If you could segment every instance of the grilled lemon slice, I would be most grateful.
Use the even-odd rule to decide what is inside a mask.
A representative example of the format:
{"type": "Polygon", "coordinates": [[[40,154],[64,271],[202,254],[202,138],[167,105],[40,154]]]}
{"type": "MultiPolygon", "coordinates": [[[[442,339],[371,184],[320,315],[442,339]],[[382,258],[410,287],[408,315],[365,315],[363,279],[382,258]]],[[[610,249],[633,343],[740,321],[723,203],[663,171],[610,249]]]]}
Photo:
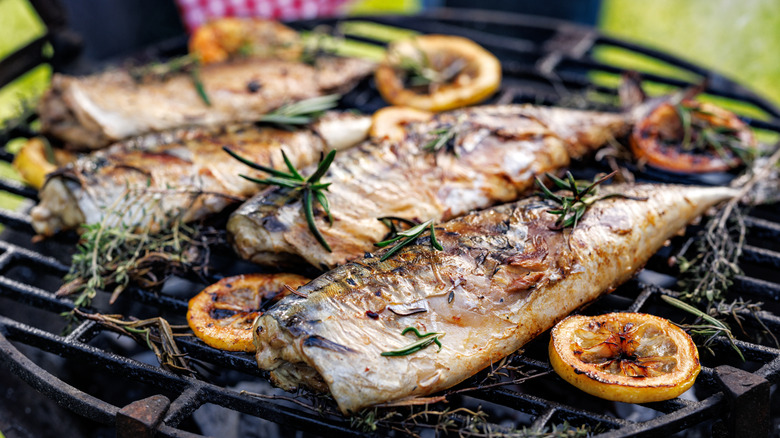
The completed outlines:
{"type": "Polygon", "coordinates": [[[478,103],[490,96],[499,88],[501,80],[501,65],[497,58],[478,44],[464,37],[439,35],[424,35],[410,39],[395,42],[388,48],[384,62],[375,70],[375,78],[379,91],[385,100],[394,105],[404,105],[428,111],[443,111],[478,103]]]}
{"type": "Polygon", "coordinates": [[[401,106],[389,106],[376,111],[372,117],[372,125],[369,132],[370,137],[381,140],[385,139],[393,141],[402,141],[407,135],[406,126],[410,123],[427,121],[431,119],[433,114],[429,112],[409,107],[401,106]]]}
{"type": "Polygon", "coordinates": [[[190,300],[188,306],[187,321],[194,334],[208,345],[221,350],[255,352],[252,340],[252,325],[255,318],[261,314],[261,305],[268,300],[279,300],[289,292],[288,286],[293,289],[309,282],[308,278],[293,274],[249,274],[227,277],[209,286],[190,300]]]}
{"type": "Polygon", "coordinates": [[[19,173],[24,181],[32,187],[39,189],[43,186],[46,180],[46,175],[54,171],[59,167],[71,162],[75,161],[76,157],[73,153],[63,150],[50,148],[45,141],[45,140],[39,137],[34,137],[27,140],[14,158],[12,165],[19,173]]]}
{"type": "Polygon", "coordinates": [[[609,400],[633,403],[641,403],[665,400],[677,397],[692,386],[700,370],[698,351],[690,336],[681,329],[665,319],[651,315],[638,313],[613,313],[591,317],[578,315],[568,317],[553,328],[549,348],[550,361],[555,371],[565,380],[587,393],[609,400]]]}
{"type": "Polygon", "coordinates": [[[631,148],[635,156],[652,166],[673,172],[694,173],[724,171],[743,165],[743,157],[749,157],[755,153],[756,140],[748,126],[733,113],[711,104],[687,99],[676,105],[665,103],[661,104],[635,126],[630,139],[631,148]]]}

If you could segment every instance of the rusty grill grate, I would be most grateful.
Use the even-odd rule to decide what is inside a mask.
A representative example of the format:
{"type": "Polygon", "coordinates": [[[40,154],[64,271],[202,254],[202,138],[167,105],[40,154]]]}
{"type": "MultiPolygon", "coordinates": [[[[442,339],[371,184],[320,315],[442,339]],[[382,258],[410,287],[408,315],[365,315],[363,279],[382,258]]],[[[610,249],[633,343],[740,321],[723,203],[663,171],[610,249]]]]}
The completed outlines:
{"type": "MultiPolygon", "coordinates": [[[[73,302],[53,295],[67,269],[75,238],[74,234],[35,244],[29,218],[25,212],[0,211],[0,222],[6,227],[0,245],[0,361],[34,388],[77,413],[96,422],[115,427],[120,436],[144,436],[155,431],[158,436],[193,437],[191,415],[202,406],[212,404],[278,423],[287,428],[325,436],[366,436],[341,416],[320,415],[284,400],[251,398],[231,388],[238,382],[268,380],[251,355],[214,350],[194,338],[180,338],[179,346],[209,369],[209,380],[178,375],[140,361],[134,349],[117,347],[116,337],[94,322],[84,321],[65,337],[42,321],[59,321],[59,313],[72,310],[73,302]],[[31,348],[55,354],[72,366],[120,379],[144,389],[111,398],[83,383],[64,382],[21,352],[31,348]]],[[[450,407],[483,404],[493,421],[537,431],[565,421],[574,426],[587,425],[600,436],[664,435],[717,419],[713,430],[754,437],[770,433],[770,386],[780,381],[780,349],[769,340],[760,343],[737,341],[747,361],[738,360],[725,339],[718,339],[713,347],[716,355],[703,358],[703,370],[694,388],[698,400],[677,399],[646,405],[652,419],[639,421],[609,403],[570,389],[553,373],[516,386],[478,390],[450,398],[450,407]]],[[[755,128],[780,133],[780,112],[761,97],[716,74],[668,55],[603,36],[589,28],[549,19],[485,11],[444,9],[417,17],[373,17],[373,21],[430,33],[460,34],[475,40],[499,56],[504,67],[504,84],[493,102],[572,103],[575,96],[587,96],[589,105],[603,106],[615,101],[616,89],[593,82],[597,75],[618,76],[623,70],[599,61],[598,51],[607,46],[660,60],[693,77],[709,80],[708,94],[753,106],[766,117],[745,120],[755,128]]],[[[746,274],[737,277],[729,296],[765,302],[765,310],[754,314],[743,311],[744,325],[780,334],[780,286],[776,273],[780,265],[780,212],[776,205],[757,208],[747,217],[748,241],[741,265],[746,274]]],[[[660,294],[674,294],[669,288],[676,274],[666,261],[681,238],[653,258],[641,275],[585,309],[584,314],[618,310],[650,312],[681,322],[686,317],[661,302],[660,294]]],[[[145,317],[161,314],[173,322],[182,321],[189,296],[166,286],[160,294],[132,287],[117,306],[105,311],[145,317]]],[[[38,40],[2,63],[0,86],[42,61],[38,40]]],[[[514,356],[511,363],[531,372],[547,372],[547,333],[529,344],[522,354],[514,356]]],[[[384,105],[369,80],[345,97],[343,105],[370,112],[384,105]]],[[[729,175],[718,175],[716,180],[687,178],[649,170],[637,175],[648,181],[722,183],[729,175]]],[[[35,191],[8,179],[0,179],[0,190],[36,201],[35,191]]],[[[674,77],[644,74],[646,80],[675,87],[692,85],[674,77]]],[[[573,171],[585,176],[601,169],[599,162],[575,163],[573,171]]],[[[336,24],[337,20],[319,20],[294,23],[301,28],[336,24]]],[[[14,157],[3,151],[0,158],[8,162],[14,157]]],[[[8,138],[31,135],[18,130],[8,138]]],[[[462,386],[474,385],[474,378],[462,386]]]]}

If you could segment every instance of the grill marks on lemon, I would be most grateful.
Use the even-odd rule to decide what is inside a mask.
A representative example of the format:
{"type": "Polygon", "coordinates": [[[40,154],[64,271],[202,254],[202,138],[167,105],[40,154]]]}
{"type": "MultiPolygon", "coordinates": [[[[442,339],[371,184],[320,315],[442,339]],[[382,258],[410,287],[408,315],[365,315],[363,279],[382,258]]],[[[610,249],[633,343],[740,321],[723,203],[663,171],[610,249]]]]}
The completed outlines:
{"type": "Polygon", "coordinates": [[[286,296],[289,292],[310,281],[308,278],[293,274],[248,274],[231,277],[227,277],[208,287],[191,299],[188,306],[187,321],[196,336],[212,347],[224,350],[254,352],[252,341],[252,325],[256,317],[262,314],[262,308],[286,296]]]}
{"type": "Polygon", "coordinates": [[[587,393],[610,400],[637,403],[665,400],[676,397],[692,386],[700,370],[698,352],[690,337],[681,329],[663,318],[637,313],[614,313],[595,317],[571,316],[560,323],[553,329],[550,345],[550,359],[554,369],[562,378],[587,393]]]}

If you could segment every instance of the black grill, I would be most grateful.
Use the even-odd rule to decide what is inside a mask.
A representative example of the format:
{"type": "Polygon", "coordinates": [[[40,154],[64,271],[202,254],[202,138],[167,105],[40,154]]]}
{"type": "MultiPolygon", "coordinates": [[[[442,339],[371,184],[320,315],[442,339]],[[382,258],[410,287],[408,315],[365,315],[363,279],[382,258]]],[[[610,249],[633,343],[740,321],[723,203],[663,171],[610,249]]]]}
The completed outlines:
{"type": "MultiPolygon", "coordinates": [[[[160,436],[197,436],[190,416],[200,407],[209,403],[281,424],[284,431],[296,429],[319,436],[362,436],[374,433],[351,426],[349,418],[313,411],[280,397],[254,398],[229,388],[242,381],[266,381],[268,376],[258,369],[251,354],[220,352],[193,338],[179,338],[180,347],[210,370],[204,378],[185,377],[139,361],[140,346],[128,347],[96,322],[82,321],[67,337],[56,334],[64,324],[58,314],[73,309],[72,301],[53,296],[72,254],[75,235],[67,235],[35,244],[28,214],[1,210],[0,221],[6,226],[0,246],[0,361],[23,380],[58,403],[95,422],[116,427],[119,436],[145,436],[154,431],[160,436]],[[64,358],[65,366],[121,380],[122,394],[94,388],[89,377],[63,382],[19,351],[42,350],[64,358]]],[[[732,435],[759,436],[770,433],[770,387],[780,381],[780,349],[768,335],[761,342],[736,341],[747,361],[737,359],[726,339],[716,339],[713,355],[703,354],[703,370],[694,388],[698,401],[679,399],[645,405],[649,419],[635,420],[636,413],[626,413],[626,406],[600,400],[575,390],[550,371],[545,348],[550,338],[544,333],[509,362],[527,373],[544,375],[517,385],[474,390],[449,397],[449,408],[482,405],[499,432],[509,425],[538,431],[565,421],[574,426],[587,426],[599,436],[660,436],[696,427],[732,435]]],[[[463,35],[477,41],[501,58],[505,77],[501,91],[492,102],[583,105],[593,108],[613,108],[617,90],[599,83],[597,76],[618,77],[623,69],[600,62],[599,51],[608,46],[664,61],[695,81],[708,80],[707,94],[753,106],[764,117],[744,119],[756,129],[780,134],[780,113],[771,103],[728,79],[671,56],[601,35],[593,29],[551,19],[485,11],[443,9],[417,17],[372,17],[373,21],[425,32],[463,35]]],[[[780,286],[776,274],[780,260],[780,210],[775,205],[756,208],[747,218],[748,239],[741,265],[746,274],[737,277],[728,297],[765,302],[763,312],[740,311],[747,331],[780,333],[780,286]]],[[[678,323],[690,318],[661,301],[661,294],[673,295],[675,271],[666,261],[684,240],[681,236],[653,258],[641,275],[582,311],[591,314],[615,310],[641,311],[664,316],[678,323]]],[[[131,287],[113,309],[97,301],[97,310],[141,317],[163,315],[173,323],[182,322],[188,299],[203,283],[163,288],[161,293],[131,287]]],[[[369,79],[345,97],[343,105],[370,112],[384,105],[369,79]]],[[[717,184],[727,181],[732,175],[700,178],[685,177],[654,171],[638,172],[637,177],[647,181],[717,184]]],[[[17,72],[4,69],[3,84],[40,60],[40,50],[25,48],[13,60],[17,72]]],[[[36,191],[2,178],[0,189],[36,201],[36,191]]],[[[694,85],[676,77],[644,74],[646,81],[677,87],[694,85]]],[[[575,175],[590,175],[606,166],[593,160],[574,164],[575,175]]],[[[338,20],[320,20],[292,23],[296,28],[309,29],[321,25],[336,26],[338,20]]],[[[480,385],[484,373],[458,386],[462,389],[480,385]]],[[[255,268],[242,264],[239,270],[250,271],[255,268]]],[[[309,398],[300,394],[298,400],[308,404],[309,398]]],[[[13,157],[5,152],[1,157],[8,162],[13,157]]],[[[9,137],[29,134],[18,130],[9,137]]],[[[226,272],[209,277],[213,282],[226,272]]],[[[379,429],[378,434],[397,433],[379,429]]],[[[170,53],[165,46],[157,53],[170,53]]]]}

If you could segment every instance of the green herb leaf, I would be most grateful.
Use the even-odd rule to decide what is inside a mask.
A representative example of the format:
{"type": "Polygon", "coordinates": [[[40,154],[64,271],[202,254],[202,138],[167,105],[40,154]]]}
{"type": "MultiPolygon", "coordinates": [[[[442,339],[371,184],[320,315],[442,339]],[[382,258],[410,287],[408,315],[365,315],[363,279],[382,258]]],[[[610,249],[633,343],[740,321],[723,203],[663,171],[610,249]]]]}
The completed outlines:
{"type": "MultiPolygon", "coordinates": [[[[436,238],[434,225],[432,220],[431,220],[414,225],[412,228],[398,232],[396,236],[374,244],[376,246],[382,248],[403,239],[403,241],[399,243],[383,255],[380,259],[380,261],[384,261],[391,257],[419,237],[426,231],[430,232],[431,245],[435,249],[441,251],[443,248],[436,238]]],[[[383,221],[388,218],[378,218],[383,221]]]]}
{"type": "Polygon", "coordinates": [[[412,331],[419,339],[419,340],[400,349],[380,353],[383,356],[396,357],[409,355],[428,347],[432,344],[436,344],[439,348],[437,352],[441,350],[443,346],[439,340],[439,337],[444,335],[444,333],[438,332],[429,332],[422,335],[417,328],[411,326],[404,329],[401,334],[403,336],[412,331]]]}

